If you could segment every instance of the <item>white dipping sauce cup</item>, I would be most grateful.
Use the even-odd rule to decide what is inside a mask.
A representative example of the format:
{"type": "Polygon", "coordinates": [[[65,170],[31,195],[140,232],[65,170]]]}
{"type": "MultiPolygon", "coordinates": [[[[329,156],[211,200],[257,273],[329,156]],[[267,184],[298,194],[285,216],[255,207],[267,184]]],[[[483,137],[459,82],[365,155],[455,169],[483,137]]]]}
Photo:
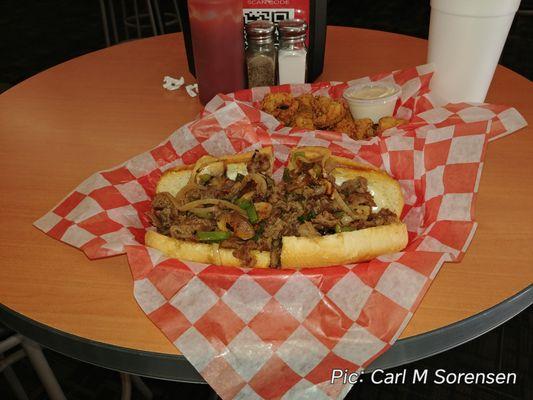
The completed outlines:
{"type": "Polygon", "coordinates": [[[375,124],[384,116],[392,116],[396,102],[401,93],[401,87],[393,83],[383,82],[371,82],[369,83],[362,83],[350,86],[344,91],[343,96],[347,102],[353,118],[356,119],[371,118],[375,124]],[[367,89],[384,89],[390,92],[387,95],[373,98],[364,98],[354,97],[354,94],[367,89]]]}
{"type": "Polygon", "coordinates": [[[485,98],[515,14],[520,4],[520,0],[431,0],[431,11],[429,37],[428,62],[434,63],[436,68],[434,76],[431,81],[430,88],[435,94],[450,102],[483,102],[485,98]]]}

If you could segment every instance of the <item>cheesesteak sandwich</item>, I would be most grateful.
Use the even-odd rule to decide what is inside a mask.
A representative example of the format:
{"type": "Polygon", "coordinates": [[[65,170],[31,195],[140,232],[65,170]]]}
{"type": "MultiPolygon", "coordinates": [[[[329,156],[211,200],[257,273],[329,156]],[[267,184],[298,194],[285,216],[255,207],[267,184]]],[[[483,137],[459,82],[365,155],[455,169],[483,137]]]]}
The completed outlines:
{"type": "Polygon", "coordinates": [[[300,147],[292,150],[281,181],[276,183],[272,177],[273,157],[271,147],[239,155],[219,158],[204,156],[193,165],[182,166],[166,171],[158,182],[150,216],[157,231],[146,232],[146,245],[159,249],[168,256],[184,260],[228,266],[284,268],[317,267],[369,260],[383,254],[402,250],[407,245],[407,228],[399,219],[403,206],[403,197],[398,182],[381,170],[343,158],[332,156],[328,149],[320,147],[300,147]]]}

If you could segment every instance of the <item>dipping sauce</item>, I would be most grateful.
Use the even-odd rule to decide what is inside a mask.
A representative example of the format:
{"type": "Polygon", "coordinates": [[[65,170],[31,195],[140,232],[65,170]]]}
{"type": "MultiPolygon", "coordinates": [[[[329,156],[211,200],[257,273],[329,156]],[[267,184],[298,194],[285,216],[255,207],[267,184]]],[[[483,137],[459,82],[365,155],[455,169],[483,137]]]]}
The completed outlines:
{"type": "Polygon", "coordinates": [[[351,98],[358,99],[378,99],[386,97],[396,93],[396,88],[379,85],[365,85],[359,89],[351,92],[347,95],[351,98]]]}
{"type": "Polygon", "coordinates": [[[392,116],[396,102],[401,93],[401,87],[393,83],[379,82],[374,83],[364,83],[351,86],[346,89],[343,95],[349,105],[350,111],[354,119],[370,118],[376,124],[382,116],[392,116]]]}

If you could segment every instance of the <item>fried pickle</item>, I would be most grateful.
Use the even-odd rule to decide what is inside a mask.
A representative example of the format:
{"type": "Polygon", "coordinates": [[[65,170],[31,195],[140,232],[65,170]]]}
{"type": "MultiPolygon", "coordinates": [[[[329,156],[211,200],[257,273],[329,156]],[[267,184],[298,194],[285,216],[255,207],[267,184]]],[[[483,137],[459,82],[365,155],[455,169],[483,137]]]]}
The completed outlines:
{"type": "Polygon", "coordinates": [[[376,135],[376,129],[375,125],[372,120],[373,119],[367,118],[359,119],[354,120],[355,130],[354,134],[355,138],[359,140],[372,137],[376,135]]]}
{"type": "Polygon", "coordinates": [[[266,95],[261,103],[261,109],[270,114],[286,125],[291,125],[295,115],[298,112],[299,104],[291,94],[287,93],[270,93],[266,95]]]}
{"type": "Polygon", "coordinates": [[[303,128],[311,130],[315,130],[316,128],[314,123],[313,112],[303,111],[299,112],[295,115],[293,125],[294,127],[303,128]]]}
{"type": "Polygon", "coordinates": [[[368,138],[375,136],[376,132],[375,127],[372,120],[367,118],[355,120],[349,114],[336,124],[332,129],[337,132],[345,133],[352,138],[356,140],[360,140],[368,138]]]}
{"type": "Polygon", "coordinates": [[[354,120],[347,105],[342,99],[336,100],[326,96],[315,96],[309,93],[304,94],[295,97],[288,93],[268,93],[261,103],[261,109],[275,117],[285,125],[312,130],[319,129],[345,133],[353,139],[361,140],[373,137],[387,129],[407,123],[408,121],[390,116],[381,118],[378,124],[374,124],[372,120],[368,118],[354,120]]]}
{"type": "Polygon", "coordinates": [[[332,127],[344,118],[346,114],[346,108],[342,103],[325,96],[315,96],[312,103],[314,115],[315,116],[314,121],[315,126],[322,129],[332,127]]]}
{"type": "Polygon", "coordinates": [[[313,106],[312,105],[314,97],[312,94],[308,93],[299,96],[295,98],[298,101],[299,105],[299,112],[307,112],[312,114],[313,110],[313,106]]]}
{"type": "Polygon", "coordinates": [[[403,119],[397,118],[391,116],[381,117],[378,123],[378,132],[382,132],[387,129],[391,128],[407,123],[408,121],[403,119]]]}

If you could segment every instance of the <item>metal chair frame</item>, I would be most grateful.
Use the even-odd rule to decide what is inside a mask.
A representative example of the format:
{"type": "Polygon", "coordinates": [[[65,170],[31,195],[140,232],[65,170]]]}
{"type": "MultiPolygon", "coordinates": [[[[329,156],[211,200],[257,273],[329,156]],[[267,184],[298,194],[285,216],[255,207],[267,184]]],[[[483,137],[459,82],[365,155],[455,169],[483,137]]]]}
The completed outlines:
{"type": "Polygon", "coordinates": [[[40,346],[36,343],[18,334],[14,334],[0,341],[0,372],[3,372],[8,383],[19,400],[28,400],[28,396],[12,368],[11,365],[23,358],[27,356],[30,362],[42,383],[48,396],[52,400],[67,400],[57,380],[44,355],[40,346]],[[6,356],[4,353],[17,347],[18,346],[22,347],[10,353],[6,356]]]}
{"type": "MultiPolygon", "coordinates": [[[[173,7],[175,12],[165,12],[161,13],[160,0],[145,0],[146,12],[140,12],[138,0],[132,0],[133,6],[133,15],[127,15],[126,0],[121,0],[120,5],[122,17],[122,22],[124,26],[124,34],[125,40],[130,40],[130,29],[135,29],[138,38],[141,38],[143,29],[150,29],[153,35],[165,34],[168,26],[177,24],[182,31],[179,15],[179,11],[176,0],[172,0],[173,7]],[[149,20],[145,23],[143,20],[149,20]]],[[[114,0],[99,0],[101,12],[104,34],[107,47],[120,42],[120,38],[117,23],[114,0]]]]}
{"type": "MultiPolygon", "coordinates": [[[[0,373],[3,373],[10,387],[18,400],[30,400],[20,381],[11,366],[22,358],[27,357],[39,378],[50,400],[66,400],[64,393],[46,359],[41,348],[38,344],[19,334],[13,334],[0,341],[0,373]],[[4,354],[13,349],[8,355],[4,354]],[[21,347],[15,351],[14,349],[19,346],[21,347]]],[[[153,394],[139,376],[120,372],[122,389],[121,400],[130,400],[132,392],[132,385],[148,400],[153,399],[153,394]]],[[[0,327],[0,335],[4,336],[10,332],[0,327]]]]}

